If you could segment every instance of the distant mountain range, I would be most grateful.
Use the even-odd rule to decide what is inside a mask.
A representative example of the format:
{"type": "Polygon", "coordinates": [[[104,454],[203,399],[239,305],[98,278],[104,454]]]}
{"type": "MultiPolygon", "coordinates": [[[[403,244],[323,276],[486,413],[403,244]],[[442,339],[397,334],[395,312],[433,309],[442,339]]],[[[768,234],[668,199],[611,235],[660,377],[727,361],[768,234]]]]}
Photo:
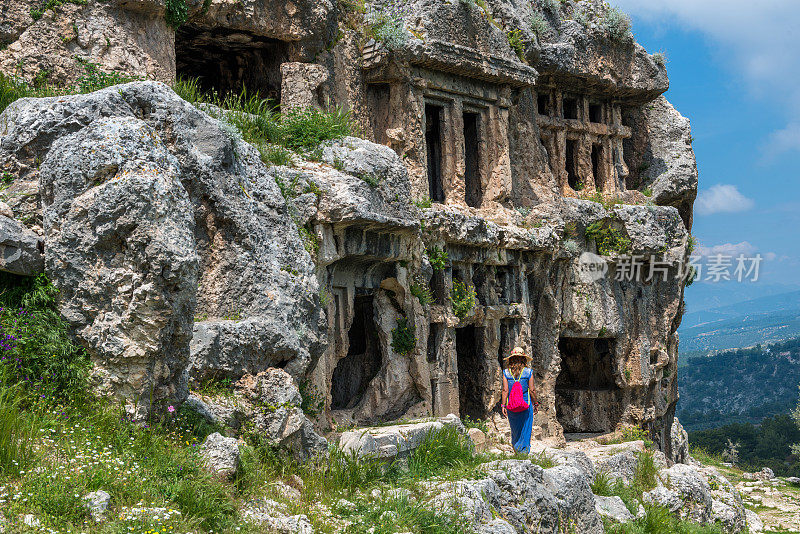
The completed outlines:
{"type": "Polygon", "coordinates": [[[680,396],[677,412],[682,424],[690,431],[716,427],[732,423],[759,423],[766,417],[790,412],[797,403],[800,380],[800,337],[773,345],[726,351],[703,357],[689,358],[679,370],[678,380],[680,396]]]}
{"type": "MultiPolygon", "coordinates": [[[[688,312],[684,316],[678,332],[680,336],[680,350],[683,360],[713,351],[754,346],[760,344],[772,343],[800,336],[800,289],[702,309],[704,302],[698,293],[689,295],[691,287],[687,290],[688,312]],[[700,303],[694,306],[690,303],[700,303]]],[[[719,289],[702,288],[701,291],[721,293],[719,289]]],[[[725,300],[719,295],[715,298],[708,296],[714,300],[725,300]]],[[[762,287],[762,293],[769,290],[762,287]]]]}

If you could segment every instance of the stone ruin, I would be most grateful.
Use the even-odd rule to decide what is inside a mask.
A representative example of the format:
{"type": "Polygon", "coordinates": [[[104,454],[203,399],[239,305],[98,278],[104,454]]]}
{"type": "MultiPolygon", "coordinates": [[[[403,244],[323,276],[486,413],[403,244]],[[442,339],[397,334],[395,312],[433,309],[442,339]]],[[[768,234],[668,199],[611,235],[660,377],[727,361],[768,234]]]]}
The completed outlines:
{"type": "MultiPolygon", "coordinates": [[[[146,339],[157,362],[161,346],[184,351],[161,378],[115,376],[109,388],[129,396],[155,386],[165,399],[186,397],[186,381],[210,376],[235,378],[277,366],[317,388],[325,402],[318,426],[369,424],[408,417],[455,414],[484,419],[499,409],[501,359],[516,345],[530,352],[542,409],[534,421],[544,437],[563,438],[564,433],[609,432],[627,424],[642,424],[668,456],[677,395],[677,349],[684,283],[679,267],[687,257],[697,179],[689,125],[661,95],[669,88],[666,69],[629,36],[614,36],[602,25],[607,6],[595,0],[563,2],[555,14],[540,2],[409,0],[397,14],[402,38],[376,39],[362,28],[392,6],[368,1],[365,15],[333,1],[187,0],[188,20],[175,31],[167,24],[160,0],[90,1],[85,5],[64,4],[33,21],[28,14],[36,0],[3,7],[0,70],[33,80],[44,71],[51,82],[72,83],[81,73],[79,60],[169,83],[177,76],[196,77],[203,89],[223,94],[245,89],[273,98],[283,109],[340,106],[350,111],[364,140],[349,138],[324,145],[320,163],[265,169],[256,156],[233,162],[216,120],[179,106],[154,85],[121,91],[107,110],[86,112],[83,125],[102,117],[131,115],[153,127],[177,160],[175,175],[188,193],[179,205],[194,226],[180,237],[197,257],[178,290],[183,317],[164,336],[146,339]],[[622,255],[602,256],[610,275],[588,280],[582,271],[581,254],[600,252],[585,230],[595,222],[606,225],[629,241],[628,253],[645,257],[641,280],[613,277],[622,255]],[[259,208],[228,184],[255,170],[271,200],[259,208]],[[455,315],[450,299],[454,281],[475,287],[475,305],[463,318],[455,315]],[[275,181],[317,185],[321,195],[305,192],[285,201],[276,196],[275,181]],[[392,335],[404,318],[417,340],[409,354],[398,353],[392,335]],[[316,235],[319,248],[308,253],[298,246],[297,227],[316,235]],[[533,17],[548,22],[539,37],[530,30],[533,17]],[[213,165],[187,147],[193,143],[219,163],[213,165]],[[194,319],[191,333],[183,323],[189,311],[194,319]],[[367,174],[379,181],[374,188],[360,178],[367,174]],[[144,93],[157,103],[143,106],[144,93]],[[508,35],[521,39],[516,50],[508,35]],[[656,263],[669,265],[660,276],[656,263]]],[[[8,199],[16,217],[45,208],[45,216],[32,216],[45,242],[46,272],[61,288],[77,284],[51,254],[70,245],[55,233],[52,185],[38,206],[30,200],[55,179],[53,156],[39,170],[24,159],[54,140],[40,136],[23,151],[10,150],[7,127],[0,163],[19,174],[8,199]]],[[[112,366],[89,328],[78,330],[99,368],[112,366]]],[[[76,324],[89,319],[64,302],[65,315],[76,324]]],[[[24,116],[23,104],[4,113],[6,120],[24,116]]]]}

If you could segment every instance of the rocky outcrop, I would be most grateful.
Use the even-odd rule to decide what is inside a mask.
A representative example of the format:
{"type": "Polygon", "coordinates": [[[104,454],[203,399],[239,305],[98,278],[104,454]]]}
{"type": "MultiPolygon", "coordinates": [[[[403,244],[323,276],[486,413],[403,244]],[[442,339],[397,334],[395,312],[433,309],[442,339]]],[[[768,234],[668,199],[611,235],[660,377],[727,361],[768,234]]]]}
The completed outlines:
{"type": "Polygon", "coordinates": [[[234,438],[222,436],[220,433],[216,432],[209,435],[201,446],[200,453],[208,469],[218,476],[229,480],[234,478],[239,468],[240,462],[240,451],[238,441],[234,438]]]}
{"type": "Polygon", "coordinates": [[[92,356],[97,385],[126,399],[130,411],[141,417],[149,411],[151,399],[159,405],[183,401],[187,395],[187,370],[203,364],[197,375],[204,371],[242,375],[242,367],[255,373],[282,362],[291,373],[303,374],[319,350],[321,310],[316,306],[317,288],[310,256],[305,250],[279,190],[254,148],[242,142],[228,127],[178,98],[168,87],[151,81],[124,85],[83,96],[17,101],[3,113],[4,134],[0,140],[0,163],[25,183],[34,183],[34,202],[14,205],[15,215],[35,218],[39,202],[43,208],[46,272],[61,291],[60,309],[92,356]],[[191,366],[189,344],[193,340],[191,366]]]}
{"type": "Polygon", "coordinates": [[[478,532],[527,532],[531,530],[547,533],[562,532],[566,529],[572,528],[579,532],[590,534],[603,532],[602,520],[595,508],[594,499],[589,484],[578,469],[568,466],[561,466],[543,469],[527,460],[505,460],[487,464],[486,469],[487,475],[484,479],[433,484],[429,487],[437,496],[428,504],[443,510],[461,510],[465,518],[475,526],[478,532]],[[503,520],[494,519],[494,513],[498,514],[503,520]]]}
{"type": "Polygon", "coordinates": [[[20,275],[31,276],[43,272],[44,268],[43,240],[35,233],[11,217],[7,214],[0,214],[0,270],[20,275]]]}

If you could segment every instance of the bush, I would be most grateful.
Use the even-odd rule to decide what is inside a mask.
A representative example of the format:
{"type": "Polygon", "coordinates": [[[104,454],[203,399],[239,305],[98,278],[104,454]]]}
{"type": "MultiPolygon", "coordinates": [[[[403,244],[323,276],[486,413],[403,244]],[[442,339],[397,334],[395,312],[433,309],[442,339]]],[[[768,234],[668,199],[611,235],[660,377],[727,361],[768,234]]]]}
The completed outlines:
{"type": "Polygon", "coordinates": [[[449,258],[447,251],[435,246],[429,249],[426,247],[425,252],[433,269],[436,270],[443,270],[447,265],[449,258]]]}
{"type": "Polygon", "coordinates": [[[411,294],[416,297],[422,306],[427,306],[433,299],[431,292],[424,280],[419,279],[421,280],[417,280],[411,284],[410,289],[411,294]]]}
{"type": "Polygon", "coordinates": [[[411,476],[425,478],[433,476],[447,469],[472,463],[474,458],[472,444],[468,437],[459,432],[457,428],[451,425],[446,425],[439,429],[435,429],[428,432],[418,447],[413,451],[408,460],[408,464],[411,476]]]}
{"type": "Polygon", "coordinates": [[[0,364],[8,384],[23,383],[26,390],[47,398],[71,398],[81,393],[85,386],[89,362],[85,351],[73,344],[69,336],[67,326],[61,318],[55,306],[55,299],[58,292],[43,273],[36,277],[25,277],[4,273],[0,273],[0,354],[0,364]]]}
{"type": "Polygon", "coordinates": [[[598,221],[588,226],[586,230],[586,236],[587,240],[594,240],[599,254],[603,256],[609,256],[615,254],[624,254],[630,250],[631,242],[629,238],[625,237],[621,231],[611,226],[610,221],[598,221]]]}
{"type": "Polygon", "coordinates": [[[311,149],[319,145],[322,141],[341,138],[352,134],[353,127],[349,112],[341,108],[335,108],[329,113],[313,107],[304,109],[295,109],[283,116],[280,129],[283,136],[283,145],[291,149],[311,149]]]}
{"type": "Polygon", "coordinates": [[[524,62],[526,61],[525,54],[525,46],[522,37],[522,32],[518,29],[514,29],[506,33],[508,43],[511,48],[516,54],[520,61],[524,62]]]}
{"type": "Polygon", "coordinates": [[[549,28],[548,24],[542,15],[538,13],[534,13],[531,17],[530,24],[531,31],[538,37],[542,36],[549,28]]]}
{"type": "Polygon", "coordinates": [[[415,328],[413,325],[409,325],[407,318],[403,317],[397,319],[397,325],[392,331],[392,336],[391,347],[396,353],[407,356],[413,352],[417,342],[415,335],[415,328]]]}
{"type": "Polygon", "coordinates": [[[631,20],[629,16],[615,7],[609,7],[601,21],[601,25],[612,40],[621,41],[632,39],[631,28],[631,20]]]}
{"type": "Polygon", "coordinates": [[[451,303],[454,314],[460,319],[465,318],[475,306],[476,294],[474,286],[462,282],[454,279],[451,294],[451,303]]]}
{"type": "Polygon", "coordinates": [[[176,30],[185,23],[188,17],[188,10],[185,0],[166,0],[165,7],[165,20],[170,27],[176,30]]]}
{"type": "Polygon", "coordinates": [[[368,24],[366,28],[366,37],[371,38],[384,43],[389,49],[398,49],[403,47],[407,43],[409,34],[405,29],[404,17],[409,9],[400,2],[393,2],[384,7],[371,8],[366,17],[368,24]]]}

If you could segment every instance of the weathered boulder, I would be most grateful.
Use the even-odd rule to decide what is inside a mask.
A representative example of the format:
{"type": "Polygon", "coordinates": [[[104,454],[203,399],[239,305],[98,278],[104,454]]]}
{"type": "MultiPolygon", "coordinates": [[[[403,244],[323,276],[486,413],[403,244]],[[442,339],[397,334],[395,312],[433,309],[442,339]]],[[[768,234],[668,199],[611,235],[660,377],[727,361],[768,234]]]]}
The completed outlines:
{"type": "Polygon", "coordinates": [[[750,533],[756,534],[764,531],[764,527],[763,522],[757,513],[749,509],[745,509],[746,516],[747,526],[750,533]]]}
{"type": "Polygon", "coordinates": [[[642,190],[650,189],[653,201],[660,205],[669,205],[677,207],[687,228],[691,228],[693,213],[693,203],[697,195],[698,177],[697,165],[692,147],[691,129],[689,120],[681,115],[664,97],[660,96],[642,108],[641,112],[631,114],[630,120],[634,134],[632,140],[635,156],[629,163],[632,183],[637,183],[642,190]]]}
{"type": "Polygon", "coordinates": [[[689,455],[689,451],[688,434],[682,426],[677,417],[676,417],[673,422],[671,429],[671,445],[672,461],[676,463],[688,463],[689,455]]]}
{"type": "Polygon", "coordinates": [[[699,523],[706,523],[712,520],[712,500],[711,489],[706,479],[694,468],[684,464],[676,464],[668,469],[662,469],[659,473],[668,489],[664,488],[658,488],[645,494],[644,498],[646,502],[654,502],[665,506],[682,518],[699,523]]]}
{"type": "Polygon", "coordinates": [[[84,503],[92,518],[96,522],[102,522],[105,518],[105,514],[108,508],[111,498],[110,494],[103,490],[98,490],[83,496],[84,503]]]}
{"type": "Polygon", "coordinates": [[[216,432],[209,435],[201,446],[200,451],[206,465],[211,471],[223,478],[230,479],[234,478],[239,467],[240,459],[240,451],[237,439],[230,437],[226,437],[216,432]]]}
{"type": "Polygon", "coordinates": [[[633,520],[635,516],[629,511],[620,497],[616,496],[607,497],[594,495],[596,509],[601,518],[607,518],[617,523],[625,523],[633,520]]]}
{"type": "Polygon", "coordinates": [[[460,432],[466,434],[466,430],[457,416],[451,414],[445,417],[434,420],[415,422],[390,426],[367,428],[344,432],[340,439],[340,446],[344,451],[356,454],[360,457],[371,457],[389,460],[397,458],[405,458],[411,454],[431,432],[436,432],[447,426],[453,426],[460,432]]]}
{"type": "Polygon", "coordinates": [[[277,532],[283,534],[313,534],[314,530],[306,515],[290,515],[285,505],[276,501],[265,499],[260,499],[247,502],[242,514],[244,518],[251,522],[262,525],[271,532],[277,532]]]}
{"type": "Polygon", "coordinates": [[[44,271],[44,265],[43,240],[36,234],[8,215],[8,206],[4,204],[6,213],[0,215],[0,270],[20,275],[32,276],[44,271]]]}
{"type": "Polygon", "coordinates": [[[255,376],[245,375],[236,383],[237,395],[245,420],[251,420],[255,431],[272,444],[288,450],[295,457],[301,459],[324,453],[327,449],[327,440],[319,435],[301,408],[302,397],[291,376],[282,369],[271,368],[255,376]]]}
{"type": "MultiPolygon", "coordinates": [[[[83,129],[55,138],[40,167],[41,196],[47,245],[45,256],[47,273],[60,291],[60,311],[89,350],[93,365],[93,375],[102,391],[124,397],[135,417],[143,417],[150,409],[151,400],[159,404],[183,400],[188,392],[185,373],[198,274],[198,260],[193,236],[194,220],[189,196],[180,181],[181,167],[155,132],[147,123],[135,117],[98,118],[83,129]]],[[[75,108],[91,109],[94,100],[104,100],[107,95],[70,99],[75,108]]],[[[35,114],[40,101],[26,101],[12,111],[35,114]]]]}
{"type": "Polygon", "coordinates": [[[557,466],[544,471],[544,483],[556,498],[560,512],[560,520],[574,525],[577,531],[589,533],[596,532],[603,532],[603,524],[595,508],[594,496],[584,474],[580,469],[570,466],[557,466]]]}
{"type": "Polygon", "coordinates": [[[18,176],[10,187],[24,186],[27,201],[13,204],[14,215],[37,218],[39,202],[44,209],[45,269],[61,292],[61,311],[91,355],[99,389],[125,398],[129,411],[142,418],[149,411],[151,398],[158,405],[178,403],[187,397],[187,366],[195,379],[211,375],[235,378],[280,364],[294,376],[302,375],[322,350],[324,322],[313,265],[273,176],[254,148],[241,140],[232,128],[180,99],[169,87],[155,82],[135,82],[83,95],[41,99],[20,99],[2,113],[4,129],[0,142],[0,166],[18,176]]]}

